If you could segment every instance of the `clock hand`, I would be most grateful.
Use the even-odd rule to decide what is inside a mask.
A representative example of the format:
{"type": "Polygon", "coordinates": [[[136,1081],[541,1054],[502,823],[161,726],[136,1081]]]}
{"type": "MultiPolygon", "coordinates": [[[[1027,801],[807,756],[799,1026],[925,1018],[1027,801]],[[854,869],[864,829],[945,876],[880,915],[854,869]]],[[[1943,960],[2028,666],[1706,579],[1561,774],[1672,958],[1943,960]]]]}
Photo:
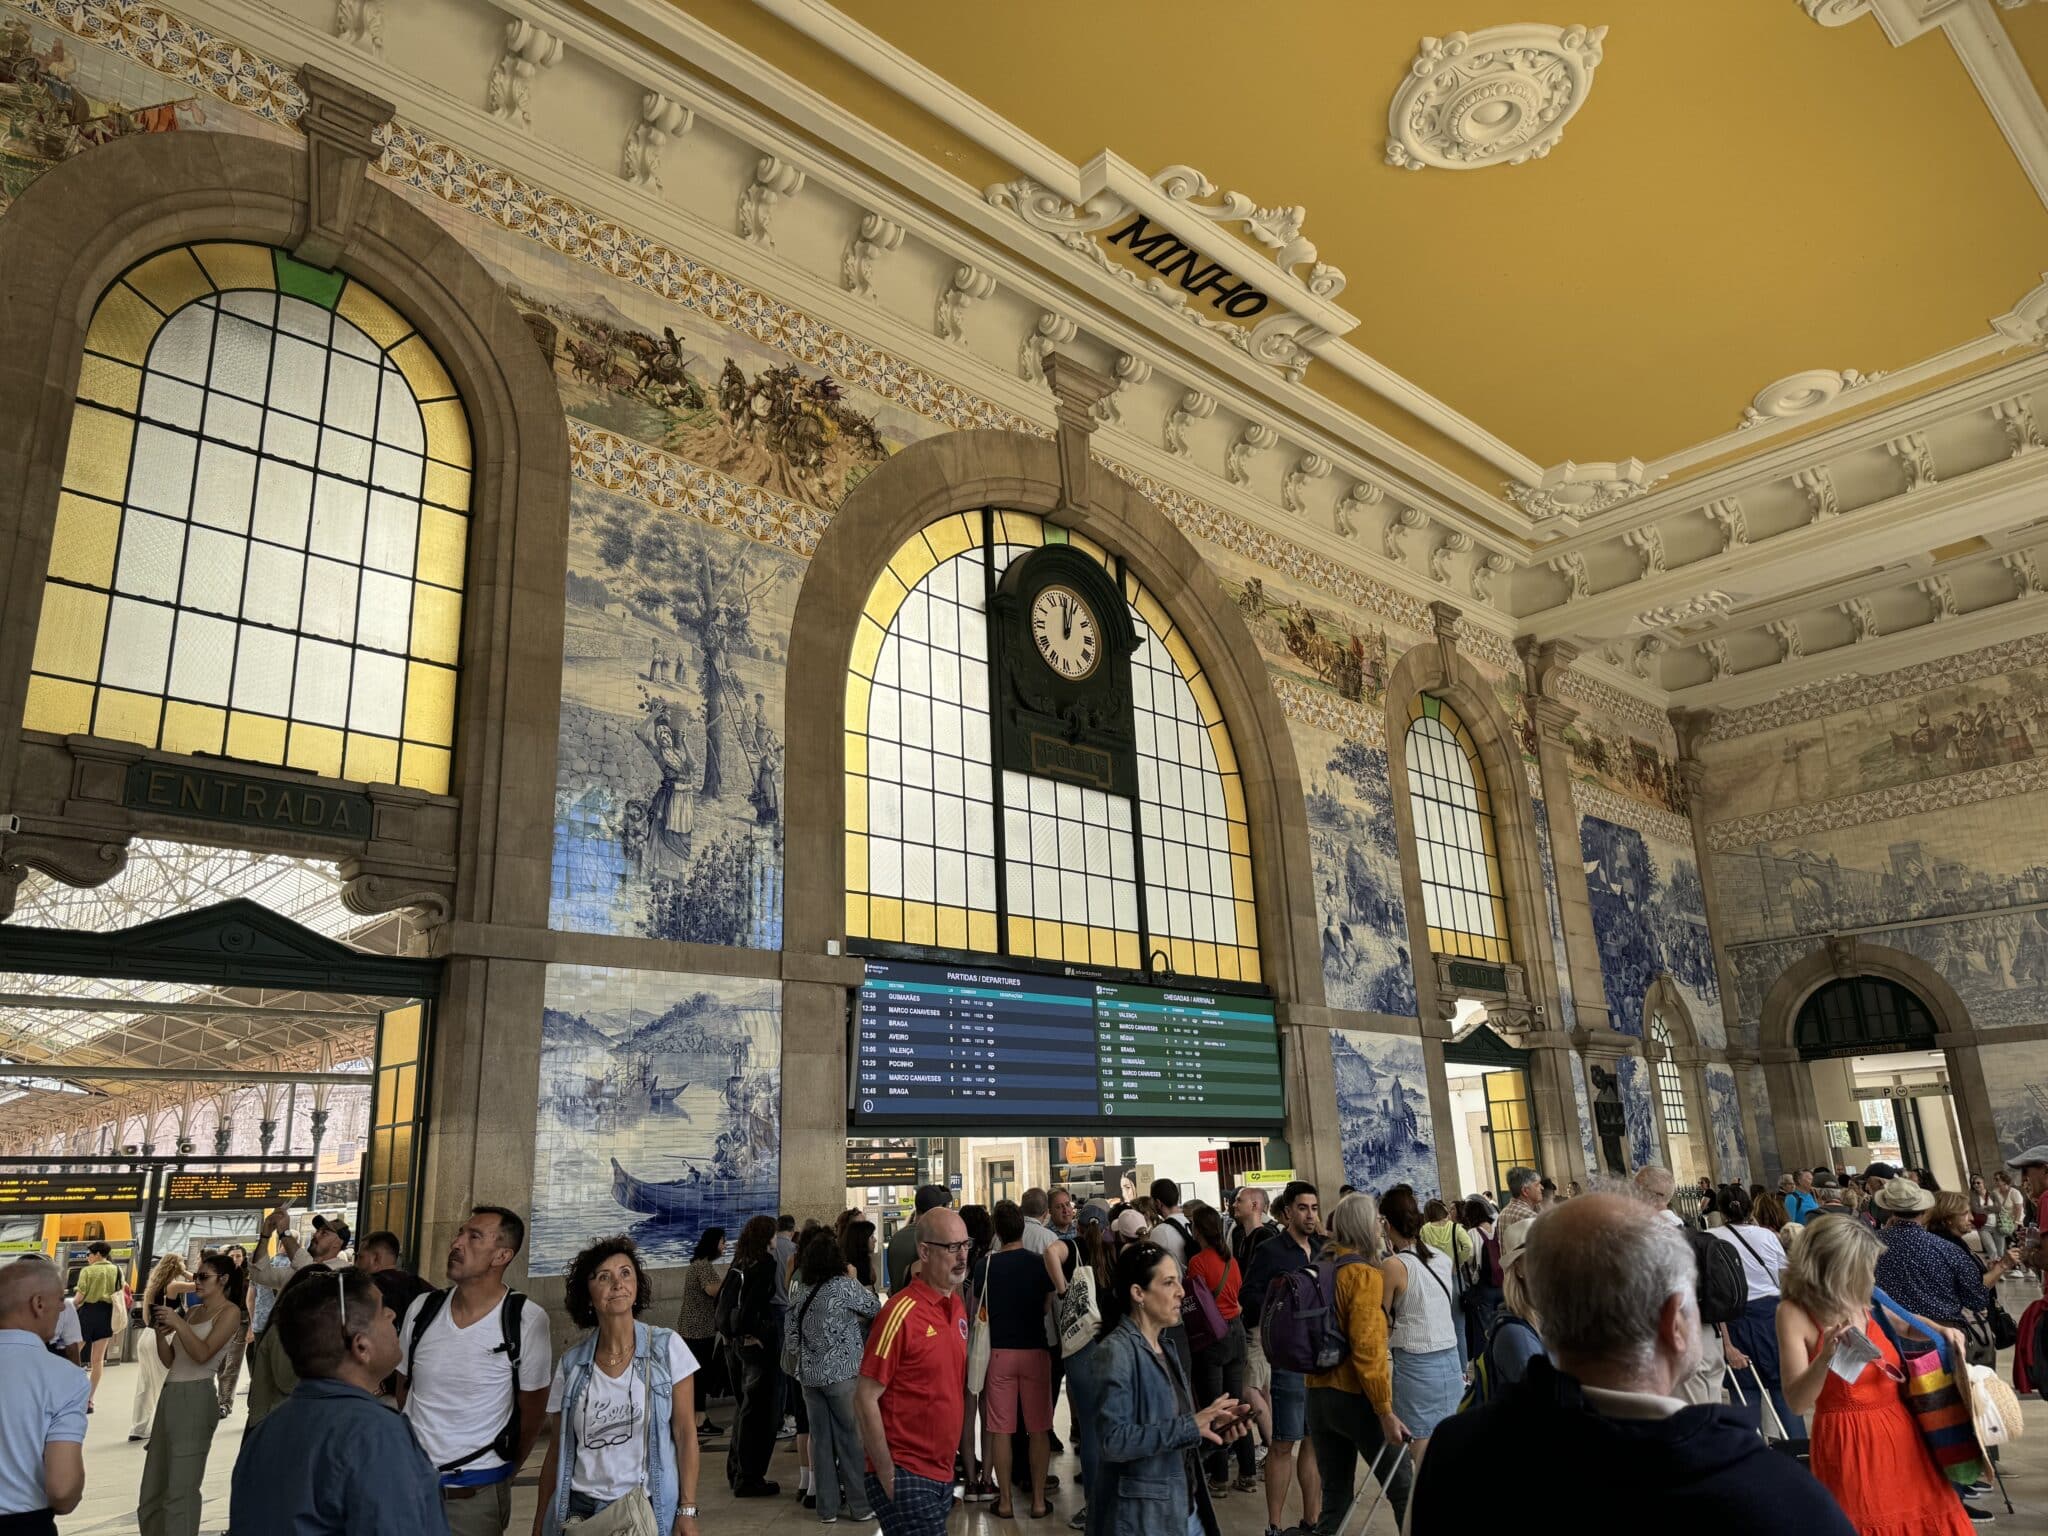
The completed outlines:
{"type": "Polygon", "coordinates": [[[1062,638],[1066,639],[1071,637],[1074,609],[1072,602],[1062,598],[1063,622],[1062,638]]]}

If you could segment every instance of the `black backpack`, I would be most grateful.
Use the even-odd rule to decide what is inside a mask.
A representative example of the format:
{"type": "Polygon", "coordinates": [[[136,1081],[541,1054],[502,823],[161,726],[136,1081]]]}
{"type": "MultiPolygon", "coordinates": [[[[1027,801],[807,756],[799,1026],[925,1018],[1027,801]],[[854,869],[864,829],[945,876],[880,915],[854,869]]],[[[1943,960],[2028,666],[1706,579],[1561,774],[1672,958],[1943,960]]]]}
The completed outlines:
{"type": "Polygon", "coordinates": [[[1741,1257],[1732,1246],[1688,1225],[1682,1229],[1693,1250],[1697,1266],[1697,1304],[1703,1326],[1731,1322],[1743,1316],[1748,1300],[1748,1287],[1741,1257]]]}
{"type": "MultiPolygon", "coordinates": [[[[497,1437],[489,1444],[439,1466],[436,1470],[451,1473],[493,1451],[506,1463],[516,1468],[518,1462],[521,1341],[520,1333],[521,1315],[527,1300],[522,1293],[509,1290],[500,1310],[502,1341],[499,1350],[507,1356],[511,1373],[511,1408],[509,1418],[497,1437]]],[[[406,1360],[414,1368],[408,1378],[416,1383],[419,1345],[426,1331],[446,1305],[451,1292],[436,1290],[426,1295],[411,1329],[406,1360]]]]}

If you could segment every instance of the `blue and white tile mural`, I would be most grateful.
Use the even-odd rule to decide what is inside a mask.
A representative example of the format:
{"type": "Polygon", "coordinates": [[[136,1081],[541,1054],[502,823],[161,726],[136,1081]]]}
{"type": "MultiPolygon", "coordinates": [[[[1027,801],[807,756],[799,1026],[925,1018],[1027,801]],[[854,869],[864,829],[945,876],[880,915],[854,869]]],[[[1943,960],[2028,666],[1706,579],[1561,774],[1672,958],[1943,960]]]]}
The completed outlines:
{"type": "Polygon", "coordinates": [[[1417,1004],[1403,900],[1386,750],[1297,721],[1290,728],[1309,782],[1306,811],[1319,912],[1323,918],[1322,950],[1326,997],[1329,1007],[1413,1017],[1417,1004]]]}
{"type": "Polygon", "coordinates": [[[1689,850],[1650,840],[1641,830],[1586,816],[1579,824],[1592,919],[1599,949],[1604,993],[1614,1029],[1641,1037],[1644,994],[1657,975],[1668,973],[1681,994],[1701,1046],[1716,1049],[1726,1044],[1720,1005],[1720,987],[1698,868],[1689,850]]]}
{"type": "Polygon", "coordinates": [[[1440,1178],[1433,1145],[1433,1131],[1422,1045],[1419,1037],[1332,1030],[1330,1034],[1345,1181],[1377,1195],[1400,1183],[1410,1184],[1424,1201],[1438,1193],[1440,1178]]]}
{"type": "Polygon", "coordinates": [[[2048,1040],[1983,1046],[1980,1055],[2002,1157],[2009,1158],[2028,1148],[2048,1143],[2048,1040]]]}
{"type": "MultiPolygon", "coordinates": [[[[1569,1030],[1577,1028],[1578,1020],[1564,935],[1555,861],[1546,803],[1543,799],[1534,799],[1533,806],[1553,957],[1559,991],[1562,1028],[1569,1030]]],[[[1584,1110],[1582,1105],[1582,1121],[1590,1138],[1590,1123],[1583,1121],[1584,1110]]]]}
{"type": "Polygon", "coordinates": [[[1636,1056],[1626,1055],[1619,1058],[1617,1074],[1628,1134],[1628,1152],[1631,1171],[1664,1160],[1657,1141],[1655,1112],[1647,1065],[1636,1056]]]}
{"type": "Polygon", "coordinates": [[[548,968],[537,1109],[532,1216],[532,1264],[536,1273],[556,1273],[594,1238],[626,1230],[650,1265],[683,1265],[703,1228],[718,1224],[732,1234],[750,1217],[779,1209],[780,1014],[778,985],[772,981],[555,964],[548,968]]]}
{"type": "Polygon", "coordinates": [[[805,566],[801,558],[690,517],[577,482],[572,487],[551,921],[559,929],[765,948],[780,947],[781,919],[784,671],[790,622],[805,566]]]}
{"type": "Polygon", "coordinates": [[[1584,1063],[1574,1050],[1569,1056],[1582,1150],[1587,1171],[1597,1176],[1601,1171],[1599,1154],[1584,1063]]]}
{"type": "Polygon", "coordinates": [[[1715,1165],[1724,1179],[1747,1184],[1751,1177],[1751,1166],[1742,1125],[1741,1105],[1733,1072],[1726,1066],[1714,1062],[1704,1068],[1710,1126],[1715,1148],[1715,1165]]]}
{"type": "Polygon", "coordinates": [[[1764,1073],[1760,1067],[1753,1066],[1740,1070],[1739,1081],[1742,1085],[1739,1091],[1746,1095],[1753,1117],[1759,1146],[1752,1148],[1752,1173],[1755,1178],[1774,1183],[1776,1176],[1783,1171],[1778,1151],[1775,1124],[1764,1073]]]}

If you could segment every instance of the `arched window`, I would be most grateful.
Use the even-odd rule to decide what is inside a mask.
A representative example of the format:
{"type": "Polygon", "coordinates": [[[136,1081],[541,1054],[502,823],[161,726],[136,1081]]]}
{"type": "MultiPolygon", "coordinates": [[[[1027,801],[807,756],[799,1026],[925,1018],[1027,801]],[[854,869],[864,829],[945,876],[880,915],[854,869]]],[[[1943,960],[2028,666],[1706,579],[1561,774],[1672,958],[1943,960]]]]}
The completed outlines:
{"type": "Polygon", "coordinates": [[[1437,953],[1500,963],[1512,960],[1494,816],[1475,742],[1448,702],[1423,694],[1411,702],[1405,744],[1409,799],[1431,948],[1437,953]]]}
{"type": "Polygon", "coordinates": [[[215,242],[163,251],[132,268],[101,297],[87,335],[23,723],[30,729],[93,736],[443,793],[449,788],[470,487],[471,441],[462,402],[433,348],[384,301],[348,276],[309,267],[268,246],[215,242]]]}
{"type": "Polygon", "coordinates": [[[1653,1013],[1649,1023],[1649,1035],[1652,1043],[1663,1048],[1664,1053],[1655,1063],[1656,1079],[1667,1138],[1685,1137],[1689,1135],[1689,1119],[1686,1107],[1681,1072],[1670,1054],[1673,1043],[1670,1029],[1661,1013],[1653,1013]]]}
{"type": "Polygon", "coordinates": [[[1260,978],[1246,805],[1228,730],[1195,654],[1160,604],[1105,549],[1033,515],[994,510],[954,514],[929,526],[899,549],[872,590],[856,635],[846,698],[846,927],[849,938],[879,944],[1255,982],[1260,978]],[[1040,546],[1064,543],[1094,560],[1122,592],[1139,640],[1131,668],[1136,798],[998,766],[994,748],[989,600],[1008,565],[1040,546]]]}
{"type": "Polygon", "coordinates": [[[1838,1056],[1932,1044],[1939,1030],[1925,1003],[1908,988],[1885,977],[1861,976],[1829,982],[1811,995],[1801,1007],[1795,1026],[1795,1044],[1808,1057],[1838,1056]]]}

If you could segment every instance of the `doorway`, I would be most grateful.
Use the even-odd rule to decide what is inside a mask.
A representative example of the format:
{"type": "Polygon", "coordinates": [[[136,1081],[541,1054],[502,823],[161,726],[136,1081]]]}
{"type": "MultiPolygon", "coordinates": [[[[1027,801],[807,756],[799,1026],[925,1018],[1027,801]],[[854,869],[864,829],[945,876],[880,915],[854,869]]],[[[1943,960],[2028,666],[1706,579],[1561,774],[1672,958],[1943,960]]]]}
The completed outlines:
{"type": "Polygon", "coordinates": [[[1934,1044],[1940,1030],[1929,1006],[1913,989],[1889,977],[1865,975],[1834,980],[1817,989],[1801,1006],[1794,1025],[1794,1039],[1812,1083],[1815,1102],[1842,1165],[1857,1169],[1877,1162],[1929,1171],[1943,1189],[1965,1189],[1973,1168],[1952,1092],[1947,1054],[1934,1044]]]}
{"type": "Polygon", "coordinates": [[[1490,1190],[1503,1199],[1506,1174],[1515,1166],[1536,1167],[1537,1134],[1529,1083],[1528,1052],[1511,1046],[1482,1021],[1474,1024],[1444,1047],[1445,1070],[1451,1106],[1460,1195],[1490,1190]]]}

